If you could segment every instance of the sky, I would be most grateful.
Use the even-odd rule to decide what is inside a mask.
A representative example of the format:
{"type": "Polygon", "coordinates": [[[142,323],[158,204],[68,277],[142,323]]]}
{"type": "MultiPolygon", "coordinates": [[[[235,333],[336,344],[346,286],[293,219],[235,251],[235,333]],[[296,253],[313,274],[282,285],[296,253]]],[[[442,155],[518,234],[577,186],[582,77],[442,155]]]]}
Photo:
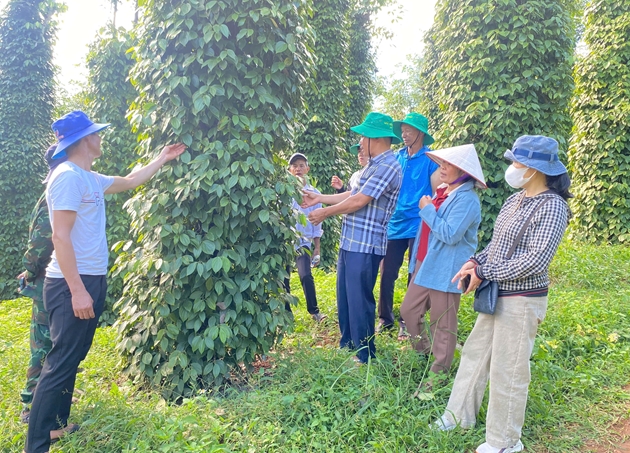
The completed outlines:
{"type": "MultiPolygon", "coordinates": [[[[64,0],[68,10],[59,16],[59,26],[54,54],[55,64],[60,68],[59,79],[62,86],[69,92],[76,91],[74,81],[86,81],[87,75],[84,63],[89,44],[96,38],[99,29],[105,25],[113,16],[110,0],[64,0]]],[[[396,6],[380,13],[375,21],[378,26],[390,31],[393,35],[391,39],[377,39],[373,43],[377,51],[377,64],[380,75],[390,76],[394,75],[410,54],[422,54],[422,35],[433,23],[434,9],[436,0],[398,0],[396,6]],[[397,23],[391,23],[395,18],[397,23]]],[[[134,16],[133,1],[122,1],[117,16],[117,25],[127,27],[131,25],[134,16]]],[[[0,9],[4,9],[9,0],[0,0],[0,9]]]]}

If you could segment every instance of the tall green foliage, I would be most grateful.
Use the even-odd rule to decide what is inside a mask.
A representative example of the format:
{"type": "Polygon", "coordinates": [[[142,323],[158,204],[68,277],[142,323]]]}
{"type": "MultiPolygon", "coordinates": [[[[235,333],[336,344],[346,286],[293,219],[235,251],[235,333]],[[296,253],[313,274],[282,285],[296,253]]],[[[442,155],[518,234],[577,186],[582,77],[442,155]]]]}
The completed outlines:
{"type": "Polygon", "coordinates": [[[274,154],[293,145],[295,119],[304,107],[302,90],[310,76],[312,38],[305,20],[305,3],[293,0],[237,0],[164,2],[144,1],[145,11],[138,30],[137,63],[131,73],[141,95],[131,109],[132,122],[140,129],[147,160],[153,154],[152,149],[181,139],[190,149],[154,178],[127,203],[135,238],[125,244],[119,261],[127,274],[118,325],[121,336],[120,347],[128,373],[161,388],[168,395],[186,394],[200,386],[222,383],[242,365],[248,366],[258,354],[265,353],[291,324],[291,315],[283,309],[285,302],[295,300],[284,291],[285,266],[294,260],[295,222],[290,200],[296,195],[296,182],[274,154]]]}
{"type": "MultiPolygon", "coordinates": [[[[372,24],[372,17],[378,11],[379,5],[372,1],[360,0],[354,5],[349,18],[349,52],[348,56],[349,100],[345,116],[347,123],[351,126],[361,123],[371,108],[375,85],[376,66],[373,53],[372,42],[373,29],[372,24]]],[[[354,133],[345,132],[347,137],[345,145],[350,146],[355,143],[356,137],[354,133]]]]}
{"type": "Polygon", "coordinates": [[[630,40],[630,3],[610,0],[595,0],[587,11],[584,41],[588,47],[588,54],[579,60],[575,68],[576,95],[572,108],[575,130],[569,153],[575,198],[572,204],[575,216],[570,236],[576,239],[607,243],[630,243],[630,40]]]}
{"type": "Polygon", "coordinates": [[[408,60],[402,67],[399,73],[390,78],[384,77],[379,77],[377,90],[376,91],[380,102],[379,111],[387,114],[397,119],[402,119],[408,112],[418,111],[422,102],[422,96],[424,88],[424,82],[420,73],[423,62],[422,58],[418,56],[410,56],[408,60]]]}
{"type": "MultiPolygon", "coordinates": [[[[350,168],[348,164],[349,156],[345,148],[349,125],[346,115],[350,103],[349,52],[349,22],[351,11],[350,0],[320,0],[313,2],[314,14],[310,22],[315,34],[316,74],[310,85],[306,98],[308,106],[306,128],[299,138],[296,150],[308,156],[310,168],[310,175],[315,181],[318,189],[324,193],[331,193],[330,181],[333,175],[340,175],[343,179],[348,176],[350,168]]],[[[327,219],[323,224],[324,234],[321,241],[322,266],[330,266],[336,259],[340,227],[340,218],[335,217],[327,219]]]]}
{"type": "Polygon", "coordinates": [[[55,141],[50,128],[54,104],[54,78],[55,70],[52,60],[52,49],[56,31],[54,16],[60,9],[53,0],[10,0],[0,19],[0,213],[0,296],[4,298],[12,297],[16,285],[15,277],[22,269],[21,258],[24,252],[28,235],[29,216],[35,203],[44,189],[41,182],[47,170],[43,155],[48,146],[55,141]]]}
{"type": "Polygon", "coordinates": [[[435,23],[427,35],[422,78],[426,84],[424,111],[433,123],[439,146],[475,143],[490,189],[482,193],[483,218],[480,234],[481,242],[489,240],[496,215],[506,197],[512,192],[502,180],[506,164],[501,156],[518,136],[525,134],[543,134],[556,138],[565,151],[572,126],[567,107],[574,87],[571,74],[575,27],[573,17],[575,6],[571,0],[441,0],[436,7],[435,23]]]}
{"type": "MultiPolygon", "coordinates": [[[[129,80],[129,73],[134,62],[130,50],[135,43],[132,34],[122,29],[107,27],[101,31],[99,38],[90,47],[87,62],[89,72],[87,92],[89,115],[99,121],[113,124],[110,128],[103,131],[103,156],[95,162],[94,169],[101,173],[111,175],[123,175],[129,172],[129,168],[138,157],[134,151],[137,144],[137,138],[126,118],[127,110],[138,94],[129,80]]],[[[123,193],[106,196],[107,222],[106,232],[110,247],[119,241],[126,241],[129,237],[130,217],[122,207],[131,195],[128,191],[123,193]]],[[[115,251],[111,249],[109,266],[112,271],[108,280],[108,298],[106,304],[107,308],[101,319],[107,323],[113,322],[114,315],[111,310],[113,304],[122,294],[122,278],[113,265],[117,256],[115,251]]]]}

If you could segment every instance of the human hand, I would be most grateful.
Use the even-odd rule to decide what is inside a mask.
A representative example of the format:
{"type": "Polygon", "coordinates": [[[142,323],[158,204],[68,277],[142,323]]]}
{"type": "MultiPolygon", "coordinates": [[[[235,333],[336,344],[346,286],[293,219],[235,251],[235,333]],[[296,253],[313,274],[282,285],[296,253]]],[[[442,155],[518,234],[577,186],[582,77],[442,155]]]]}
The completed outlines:
{"type": "Polygon", "coordinates": [[[316,193],[311,191],[303,190],[302,193],[302,202],[301,206],[302,208],[306,208],[311,207],[319,203],[319,194],[316,193]]]}
{"type": "Polygon", "coordinates": [[[343,186],[343,182],[337,175],[333,176],[331,182],[331,186],[337,190],[340,190],[343,186]]]}
{"type": "Polygon", "coordinates": [[[316,267],[319,265],[320,261],[320,248],[316,247],[317,248],[314,248],[312,256],[312,267],[316,267]]]}
{"type": "Polygon", "coordinates": [[[180,143],[174,144],[165,146],[161,152],[159,157],[163,159],[165,163],[174,159],[181,155],[186,149],[186,144],[180,143]]]}
{"type": "Polygon", "coordinates": [[[427,195],[424,195],[419,201],[419,208],[422,209],[427,206],[427,205],[432,204],[432,197],[427,195]]]}
{"type": "Polygon", "coordinates": [[[27,275],[27,271],[24,271],[21,273],[16,277],[18,280],[22,278],[26,279],[27,275]]]}
{"type": "Polygon", "coordinates": [[[93,308],[93,300],[88,291],[84,289],[76,293],[72,294],[72,306],[75,316],[81,319],[91,319],[95,317],[95,314],[93,308]]]}
{"type": "Polygon", "coordinates": [[[325,208],[319,208],[309,213],[308,218],[309,222],[310,222],[314,225],[318,225],[324,221],[327,217],[326,213],[325,208]]]}
{"type": "Polygon", "coordinates": [[[478,288],[482,281],[476,274],[474,268],[463,270],[465,271],[460,270],[453,279],[452,282],[459,278],[458,289],[462,290],[464,295],[474,291],[478,288]]]}
{"type": "Polygon", "coordinates": [[[458,284],[458,289],[462,289],[463,282],[462,280],[470,274],[467,273],[471,270],[475,271],[474,270],[477,264],[474,261],[470,260],[465,263],[455,276],[451,280],[452,283],[459,279],[460,280],[458,284]]]}

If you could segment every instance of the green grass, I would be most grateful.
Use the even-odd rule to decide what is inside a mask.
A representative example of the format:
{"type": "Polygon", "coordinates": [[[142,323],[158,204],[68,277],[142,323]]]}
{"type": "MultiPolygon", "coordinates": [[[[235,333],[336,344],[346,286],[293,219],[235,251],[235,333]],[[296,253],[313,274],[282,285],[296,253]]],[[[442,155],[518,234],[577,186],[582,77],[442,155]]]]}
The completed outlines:
{"type": "MultiPolygon", "coordinates": [[[[296,277],[293,281],[294,293],[300,296],[294,332],[269,356],[269,367],[261,368],[237,389],[201,394],[178,405],[165,402],[157,393],[133,387],[121,374],[115,347],[115,332],[110,328],[100,329],[77,383],[86,393],[73,409],[72,421],[83,424],[81,432],[52,448],[51,452],[356,452],[470,452],[484,440],[485,406],[476,429],[444,433],[430,431],[426,424],[442,413],[450,392],[454,371],[447,385],[422,401],[410,397],[427,373],[427,363],[406,344],[386,335],[377,338],[377,360],[360,368],[354,366],[350,353],[339,351],[335,311],[335,275],[316,272],[316,282],[321,310],[330,316],[322,325],[315,325],[308,315],[296,277]]],[[[621,388],[630,381],[630,248],[577,246],[565,243],[553,263],[549,310],[539,332],[532,361],[532,382],[523,439],[528,452],[580,452],[586,439],[606,439],[614,421],[621,417],[627,418],[630,396],[621,388]]],[[[0,303],[0,452],[22,452],[26,427],[18,423],[19,393],[24,382],[28,343],[29,300],[19,299],[0,303]]],[[[476,317],[466,297],[460,310],[460,343],[466,339],[476,317]]],[[[396,308],[404,295],[403,278],[397,281],[396,308]]],[[[455,369],[459,360],[456,352],[455,369]]]]}

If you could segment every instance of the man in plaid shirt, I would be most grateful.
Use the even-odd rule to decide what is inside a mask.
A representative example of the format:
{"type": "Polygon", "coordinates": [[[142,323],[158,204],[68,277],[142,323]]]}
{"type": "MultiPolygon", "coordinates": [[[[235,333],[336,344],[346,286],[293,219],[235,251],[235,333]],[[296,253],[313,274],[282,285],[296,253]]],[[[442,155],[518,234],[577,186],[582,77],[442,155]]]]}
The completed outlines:
{"type": "Polygon", "coordinates": [[[361,124],[350,129],[362,136],[360,144],[370,161],[361,174],[358,186],[352,188],[351,195],[345,198],[343,194],[321,195],[304,192],[304,206],[311,206],[318,202],[332,205],[309,213],[309,221],[316,225],[332,215],[343,214],[343,219],[337,273],[337,299],[339,324],[341,333],[340,347],[347,347],[357,351],[356,362],[366,363],[370,357],[375,358],[374,331],[376,302],[373,295],[379,264],[386,252],[387,242],[387,225],[396,205],[402,179],[402,169],[391,149],[391,144],[400,143],[400,138],[394,134],[392,117],[372,111],[361,124]]]}

